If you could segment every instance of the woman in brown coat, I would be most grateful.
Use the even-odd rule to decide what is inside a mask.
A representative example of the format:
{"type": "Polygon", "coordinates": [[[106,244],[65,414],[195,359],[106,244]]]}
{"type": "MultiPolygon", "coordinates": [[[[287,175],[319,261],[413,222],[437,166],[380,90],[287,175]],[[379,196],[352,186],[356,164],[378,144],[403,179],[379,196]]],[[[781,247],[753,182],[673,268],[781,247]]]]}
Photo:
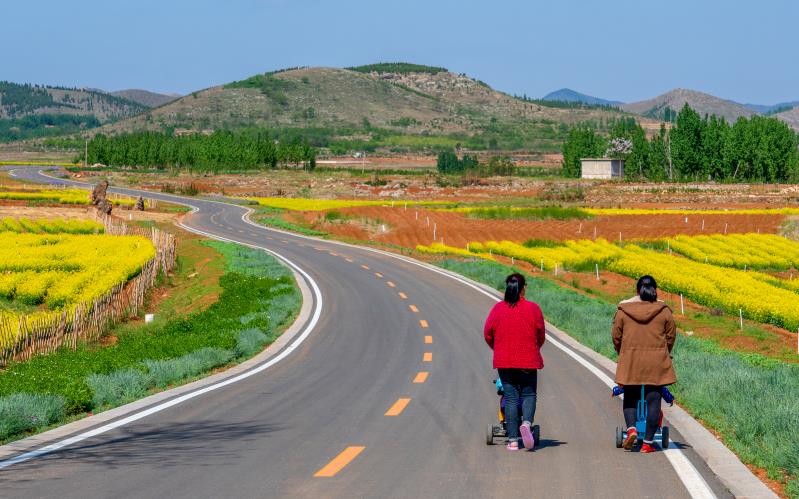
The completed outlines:
{"type": "Polygon", "coordinates": [[[652,276],[642,276],[637,283],[638,296],[620,303],[614,319],[612,335],[615,350],[619,354],[615,382],[625,388],[624,406],[624,416],[628,431],[623,447],[629,451],[638,439],[635,427],[637,404],[641,397],[641,385],[644,385],[644,395],[648,406],[646,432],[641,452],[646,453],[654,451],[654,436],[660,421],[661,411],[661,387],[677,382],[670,354],[676,339],[676,329],[671,310],[665,303],[657,301],[657,284],[652,276]]]}

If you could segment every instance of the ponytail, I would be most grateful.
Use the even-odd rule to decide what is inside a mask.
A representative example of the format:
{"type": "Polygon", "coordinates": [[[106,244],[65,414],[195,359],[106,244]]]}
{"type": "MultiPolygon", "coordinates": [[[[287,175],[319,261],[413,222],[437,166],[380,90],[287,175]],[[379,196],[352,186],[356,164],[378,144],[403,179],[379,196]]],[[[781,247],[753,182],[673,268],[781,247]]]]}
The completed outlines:
{"type": "Polygon", "coordinates": [[[651,302],[657,301],[657,284],[654,278],[648,274],[640,278],[637,282],[636,288],[640,298],[642,301],[651,302]]]}
{"type": "Polygon", "coordinates": [[[526,281],[524,276],[518,273],[515,273],[508,276],[505,281],[506,285],[504,300],[508,305],[514,306],[520,299],[523,291],[526,285],[526,281]]]}

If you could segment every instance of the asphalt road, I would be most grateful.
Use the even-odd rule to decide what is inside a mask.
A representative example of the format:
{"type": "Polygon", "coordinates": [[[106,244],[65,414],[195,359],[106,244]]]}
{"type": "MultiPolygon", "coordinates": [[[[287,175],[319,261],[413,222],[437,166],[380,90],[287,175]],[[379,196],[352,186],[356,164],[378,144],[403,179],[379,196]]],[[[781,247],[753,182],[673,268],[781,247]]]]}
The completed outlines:
{"type": "MultiPolygon", "coordinates": [[[[184,225],[235,241],[266,247],[293,261],[315,281],[321,292],[321,319],[305,342],[282,361],[254,376],[66,448],[0,471],[0,497],[168,497],[172,498],[253,497],[646,497],[691,497],[664,451],[648,455],[621,451],[614,447],[614,429],[622,421],[620,400],[610,398],[607,386],[595,375],[550,343],[544,346],[545,368],[540,374],[536,422],[542,426],[542,445],[533,452],[507,452],[503,445],[487,446],[484,442],[485,426],[495,420],[498,400],[492,384],[491,354],[482,338],[482,324],[494,300],[457,281],[415,264],[376,252],[285,234],[243,222],[244,207],[146,192],[146,197],[183,202],[199,210],[187,216],[184,225]],[[384,415],[401,399],[409,399],[397,416],[384,415]],[[420,372],[428,373],[425,381],[414,383],[420,372]],[[331,477],[313,476],[325,468],[331,477]]],[[[689,447],[682,451],[717,497],[729,496],[719,481],[689,447]]],[[[16,168],[15,175],[44,182],[58,182],[39,175],[36,168],[16,168]]],[[[131,189],[112,189],[123,194],[139,194],[131,189]]],[[[672,440],[680,441],[679,433],[673,429],[672,440]]]]}

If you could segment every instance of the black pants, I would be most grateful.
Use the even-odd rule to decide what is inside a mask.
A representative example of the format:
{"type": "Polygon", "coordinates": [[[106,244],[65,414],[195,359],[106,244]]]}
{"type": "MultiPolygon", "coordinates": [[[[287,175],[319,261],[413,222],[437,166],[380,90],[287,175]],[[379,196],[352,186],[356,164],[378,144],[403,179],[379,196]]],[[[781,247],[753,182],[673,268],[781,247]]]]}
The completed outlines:
{"type": "MultiPolygon", "coordinates": [[[[661,410],[661,386],[646,385],[644,388],[644,395],[647,405],[647,416],[646,433],[644,439],[647,443],[653,441],[656,432],[660,422],[661,410]]],[[[628,428],[635,427],[637,416],[637,404],[641,397],[641,385],[624,385],[624,392],[623,407],[625,422],[628,428]]]]}

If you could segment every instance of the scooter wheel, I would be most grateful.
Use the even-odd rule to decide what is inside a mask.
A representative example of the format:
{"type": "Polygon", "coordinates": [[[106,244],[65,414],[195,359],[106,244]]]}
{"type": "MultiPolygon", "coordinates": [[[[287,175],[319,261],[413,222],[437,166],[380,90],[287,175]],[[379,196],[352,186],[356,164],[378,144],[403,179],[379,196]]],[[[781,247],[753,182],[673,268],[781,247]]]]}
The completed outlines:
{"type": "Polygon", "coordinates": [[[623,432],[622,428],[617,426],[616,429],[616,448],[621,448],[623,444],[623,432]]]}
{"type": "Polygon", "coordinates": [[[669,428],[667,425],[666,427],[662,427],[661,433],[662,437],[661,446],[663,450],[668,449],[670,441],[669,436],[669,428]]]}
{"type": "Polygon", "coordinates": [[[486,445],[493,445],[494,435],[494,427],[492,424],[488,424],[486,434],[486,445]]]}
{"type": "Polygon", "coordinates": [[[535,424],[532,428],[532,432],[534,439],[534,447],[536,447],[540,446],[540,426],[535,424]]]}

